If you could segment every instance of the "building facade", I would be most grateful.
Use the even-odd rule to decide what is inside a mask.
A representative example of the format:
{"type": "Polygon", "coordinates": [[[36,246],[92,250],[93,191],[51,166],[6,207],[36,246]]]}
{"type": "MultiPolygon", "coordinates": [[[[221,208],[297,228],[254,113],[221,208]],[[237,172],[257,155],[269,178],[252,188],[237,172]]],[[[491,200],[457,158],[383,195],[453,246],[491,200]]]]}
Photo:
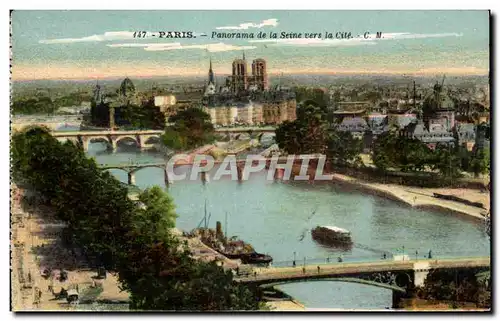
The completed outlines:
{"type": "Polygon", "coordinates": [[[213,124],[221,126],[235,125],[249,125],[270,124],[275,125],[283,123],[285,121],[292,121],[296,119],[296,110],[297,106],[295,97],[295,93],[290,90],[277,87],[273,89],[269,89],[269,85],[267,73],[267,65],[265,60],[261,58],[255,59],[252,64],[252,74],[249,75],[244,54],[242,59],[236,59],[232,64],[232,75],[226,78],[226,85],[216,89],[214,74],[211,61],[208,76],[208,80],[206,85],[202,102],[203,107],[210,116],[213,124]]]}

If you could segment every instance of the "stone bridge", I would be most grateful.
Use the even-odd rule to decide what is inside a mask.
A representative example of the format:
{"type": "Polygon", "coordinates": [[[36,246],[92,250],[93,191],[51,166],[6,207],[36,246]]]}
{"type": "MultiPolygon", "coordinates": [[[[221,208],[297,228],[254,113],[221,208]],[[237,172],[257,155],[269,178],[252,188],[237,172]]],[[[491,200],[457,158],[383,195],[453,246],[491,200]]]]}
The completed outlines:
{"type": "Polygon", "coordinates": [[[61,141],[69,140],[75,143],[81,144],[84,150],[87,151],[90,143],[96,141],[105,142],[110,150],[115,151],[119,142],[122,141],[126,141],[133,142],[138,148],[143,149],[151,148],[160,142],[160,137],[164,131],[160,130],[134,130],[132,131],[96,131],[56,132],[52,132],[52,135],[61,141]]]}
{"type": "MultiPolygon", "coordinates": [[[[163,170],[165,186],[168,186],[173,183],[173,179],[170,176],[172,168],[183,166],[192,166],[195,162],[195,156],[204,154],[200,151],[196,151],[188,155],[187,159],[181,158],[174,160],[170,167],[166,164],[169,162],[145,163],[111,164],[102,164],[98,167],[103,170],[110,170],[115,169],[125,171],[128,176],[128,185],[136,185],[135,174],[140,170],[146,168],[159,168],[163,170]]],[[[259,155],[264,162],[265,160],[265,168],[269,169],[272,165],[273,160],[278,164],[283,164],[288,161],[287,156],[279,156],[277,155],[270,157],[269,153],[279,151],[278,147],[274,145],[267,149],[259,155]]],[[[245,175],[244,172],[247,161],[246,157],[235,160],[238,178],[239,182],[243,180],[245,175]]],[[[207,168],[207,161],[200,159],[200,173],[202,182],[207,182],[209,179],[208,171],[212,168],[207,168]]],[[[280,179],[284,174],[284,168],[275,168],[275,179],[280,179]]],[[[230,164],[230,161],[222,160],[215,160],[212,165],[230,164]]],[[[260,160],[252,160],[251,166],[256,166],[260,160]]]]}
{"type": "Polygon", "coordinates": [[[242,274],[235,277],[235,282],[263,287],[272,287],[289,283],[320,281],[336,281],[361,283],[393,290],[393,306],[397,307],[399,300],[411,293],[416,286],[422,286],[428,274],[440,269],[474,269],[478,272],[490,268],[490,257],[478,257],[476,258],[430,259],[398,261],[391,261],[387,260],[372,262],[339,263],[290,267],[277,267],[263,268],[253,273],[242,274]]]}
{"type": "MultiPolygon", "coordinates": [[[[153,148],[160,142],[160,138],[164,131],[162,130],[133,130],[121,131],[104,130],[100,131],[70,131],[52,132],[52,135],[61,141],[65,141],[69,140],[73,142],[81,144],[84,150],[87,151],[88,147],[91,142],[105,142],[110,150],[115,151],[119,142],[124,140],[134,143],[138,148],[143,149],[153,148]]],[[[229,138],[229,140],[240,140],[256,138],[260,141],[264,138],[271,138],[275,136],[273,127],[251,127],[245,128],[217,128],[216,132],[229,138]]]]}

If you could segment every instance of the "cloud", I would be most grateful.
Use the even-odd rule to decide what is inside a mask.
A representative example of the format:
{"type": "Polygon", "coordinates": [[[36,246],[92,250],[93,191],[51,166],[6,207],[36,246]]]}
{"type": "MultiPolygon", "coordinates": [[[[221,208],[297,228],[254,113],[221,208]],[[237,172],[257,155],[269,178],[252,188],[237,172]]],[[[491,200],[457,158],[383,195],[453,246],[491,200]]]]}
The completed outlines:
{"type": "Polygon", "coordinates": [[[362,35],[359,37],[348,39],[308,39],[304,38],[290,39],[265,39],[249,40],[250,43],[264,43],[273,46],[346,46],[369,45],[375,45],[377,41],[391,40],[412,39],[437,38],[448,37],[459,37],[463,34],[453,33],[423,34],[401,33],[382,33],[383,38],[376,38],[376,34],[369,34],[366,39],[362,35]]]}
{"type": "Polygon", "coordinates": [[[104,34],[88,36],[87,37],[75,38],[50,39],[46,40],[40,40],[39,43],[46,44],[59,44],[68,43],[91,42],[100,42],[105,41],[116,40],[133,39],[133,32],[123,31],[116,32],[105,32],[104,34]]]}
{"type": "Polygon", "coordinates": [[[237,26],[228,26],[216,27],[217,30],[245,30],[251,28],[261,28],[265,26],[271,26],[276,27],[278,24],[278,20],[273,18],[274,19],[266,19],[259,23],[242,23],[237,26]]]}
{"type": "Polygon", "coordinates": [[[256,46],[241,46],[233,45],[222,43],[217,43],[198,45],[183,45],[179,43],[148,43],[144,44],[132,43],[124,43],[122,44],[108,44],[107,47],[138,47],[143,48],[147,51],[160,51],[179,50],[183,50],[196,49],[205,50],[209,52],[219,52],[232,51],[249,50],[256,49],[256,46]]]}

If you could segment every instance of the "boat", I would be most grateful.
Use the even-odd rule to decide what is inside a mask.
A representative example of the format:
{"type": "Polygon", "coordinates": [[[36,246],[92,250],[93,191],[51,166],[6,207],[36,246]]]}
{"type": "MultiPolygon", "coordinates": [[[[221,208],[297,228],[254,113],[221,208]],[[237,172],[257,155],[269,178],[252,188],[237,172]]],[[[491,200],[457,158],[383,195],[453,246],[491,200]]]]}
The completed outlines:
{"type": "Polygon", "coordinates": [[[270,264],[273,260],[271,256],[264,254],[253,252],[253,253],[247,254],[243,254],[240,258],[243,264],[270,264]]]}
{"type": "Polygon", "coordinates": [[[314,240],[318,241],[318,242],[334,246],[348,246],[352,244],[351,233],[347,230],[339,227],[333,226],[317,226],[316,228],[312,229],[311,233],[314,240]]]}
{"type": "Polygon", "coordinates": [[[205,202],[205,213],[204,217],[197,228],[193,229],[188,235],[192,237],[197,237],[207,246],[229,259],[240,259],[245,264],[269,264],[273,260],[271,256],[257,253],[251,245],[239,239],[235,236],[228,238],[227,235],[227,212],[226,215],[226,231],[222,232],[222,224],[218,220],[216,223],[216,229],[207,228],[210,220],[211,214],[207,218],[206,201],[205,202]],[[204,227],[200,226],[204,223],[204,227]]]}

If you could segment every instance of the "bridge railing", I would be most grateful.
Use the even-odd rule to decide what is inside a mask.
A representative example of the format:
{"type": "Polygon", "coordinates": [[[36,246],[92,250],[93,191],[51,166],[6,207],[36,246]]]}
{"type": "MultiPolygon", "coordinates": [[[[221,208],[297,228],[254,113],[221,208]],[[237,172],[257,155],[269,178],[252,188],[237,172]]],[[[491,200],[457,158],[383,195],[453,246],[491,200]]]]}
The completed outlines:
{"type": "MultiPolygon", "coordinates": [[[[313,257],[305,257],[305,265],[322,265],[340,263],[360,263],[381,261],[381,262],[394,260],[395,256],[402,255],[403,253],[397,253],[386,252],[386,257],[384,258],[383,254],[371,254],[359,256],[352,256],[346,253],[333,253],[329,256],[313,257]],[[338,261],[341,256],[342,262],[338,261]]],[[[431,259],[455,259],[476,258],[482,256],[489,256],[489,254],[479,253],[476,251],[464,251],[460,252],[444,251],[440,251],[436,252],[432,249],[431,259]]],[[[304,264],[304,258],[297,257],[294,264],[294,259],[288,260],[273,261],[271,266],[276,267],[302,267],[304,264]]],[[[417,255],[415,252],[405,251],[403,255],[407,256],[408,261],[428,260],[428,251],[420,251],[417,255]]]]}

